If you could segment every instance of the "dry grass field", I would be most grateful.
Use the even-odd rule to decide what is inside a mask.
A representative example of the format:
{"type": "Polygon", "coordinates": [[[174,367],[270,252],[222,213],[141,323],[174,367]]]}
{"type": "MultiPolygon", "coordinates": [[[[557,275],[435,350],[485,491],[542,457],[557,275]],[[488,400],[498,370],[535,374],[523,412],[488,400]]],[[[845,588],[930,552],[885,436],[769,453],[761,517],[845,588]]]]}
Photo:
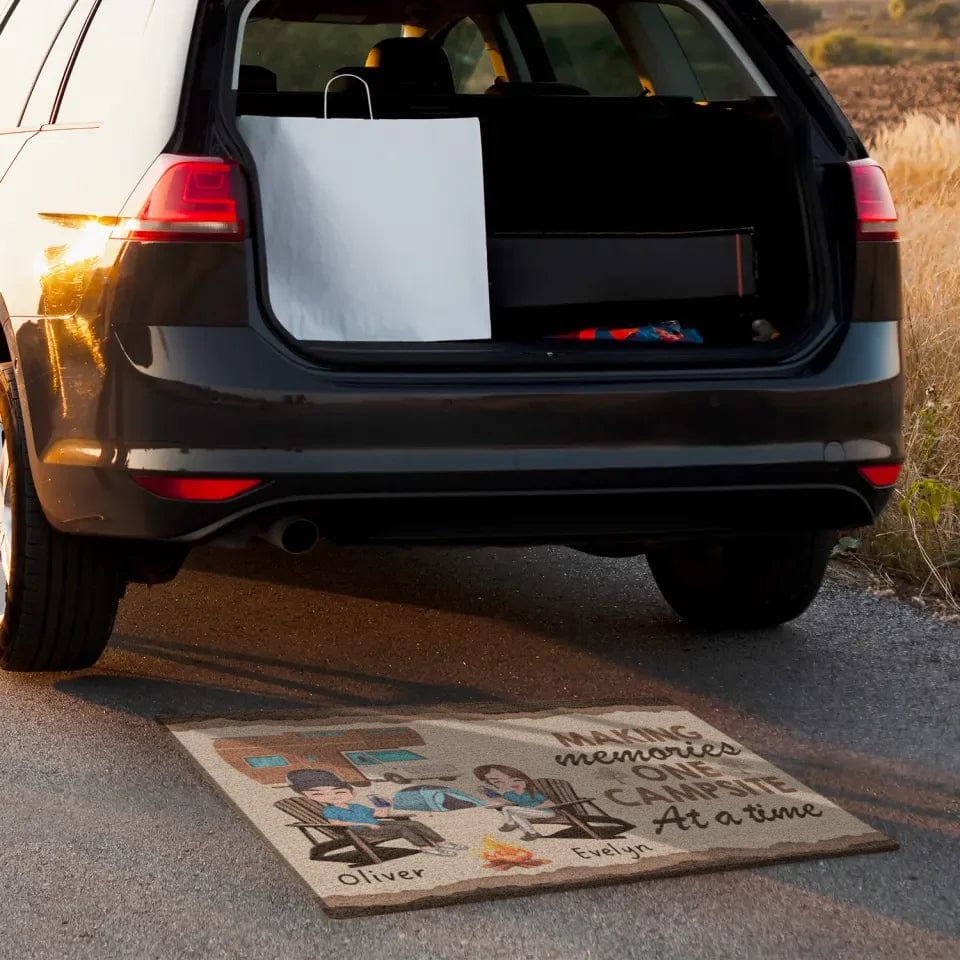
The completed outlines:
{"type": "Polygon", "coordinates": [[[877,527],[860,533],[862,542],[856,554],[874,569],[909,587],[912,594],[960,610],[960,295],[960,65],[946,64],[910,68],[854,68],[824,72],[824,78],[867,141],[872,154],[886,168],[900,212],[908,317],[903,334],[908,377],[905,428],[908,459],[893,502],[877,527]]]}
{"type": "Polygon", "coordinates": [[[864,539],[864,554],[925,592],[956,606],[960,593],[960,374],[960,122],[915,113],[896,124],[880,129],[871,142],[872,153],[888,171],[901,216],[908,318],[904,334],[908,382],[906,413],[907,462],[894,502],[877,528],[864,539]]]}
{"type": "Polygon", "coordinates": [[[933,116],[944,116],[960,121],[960,62],[870,67],[843,67],[820,71],[821,76],[863,137],[867,139],[877,134],[881,127],[897,122],[909,113],[917,111],[933,116]]]}

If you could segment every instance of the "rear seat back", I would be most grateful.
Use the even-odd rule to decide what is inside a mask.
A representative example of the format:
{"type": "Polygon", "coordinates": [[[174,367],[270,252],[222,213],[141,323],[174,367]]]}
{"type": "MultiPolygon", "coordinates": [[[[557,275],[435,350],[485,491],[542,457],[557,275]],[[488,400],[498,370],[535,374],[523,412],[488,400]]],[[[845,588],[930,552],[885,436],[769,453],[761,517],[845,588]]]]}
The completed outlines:
{"type": "Polygon", "coordinates": [[[366,96],[369,90],[375,118],[379,114],[378,107],[382,100],[381,75],[380,68],[370,67],[346,66],[334,71],[329,87],[329,117],[366,117],[371,109],[366,96]]]}
{"type": "Polygon", "coordinates": [[[488,95],[521,96],[590,96],[589,91],[576,85],[558,81],[508,81],[498,78],[484,93],[488,95]]]}
{"type": "Polygon", "coordinates": [[[367,58],[366,67],[380,70],[379,84],[384,93],[417,95],[428,94],[453,95],[455,91],[453,76],[448,58],[441,45],[432,39],[425,37],[393,37],[379,42],[370,51],[367,58]]]}
{"type": "Polygon", "coordinates": [[[239,92],[263,93],[276,93],[278,89],[278,78],[276,73],[262,66],[245,64],[240,66],[238,88],[239,92]]]}

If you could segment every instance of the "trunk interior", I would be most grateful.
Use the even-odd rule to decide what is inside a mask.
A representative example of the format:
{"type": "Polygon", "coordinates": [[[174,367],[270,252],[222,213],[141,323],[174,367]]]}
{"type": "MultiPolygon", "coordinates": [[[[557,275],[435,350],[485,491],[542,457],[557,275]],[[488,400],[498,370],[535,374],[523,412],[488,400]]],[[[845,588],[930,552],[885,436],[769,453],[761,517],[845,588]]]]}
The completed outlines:
{"type": "MultiPolygon", "coordinates": [[[[382,96],[377,99],[378,118],[478,117],[482,139],[493,346],[542,347],[551,343],[586,356],[611,347],[648,359],[654,354],[695,355],[702,364],[708,357],[742,355],[760,362],[781,354],[809,329],[814,285],[808,226],[798,171],[804,161],[778,99],[765,97],[723,102],[699,102],[687,97],[606,97],[562,95],[533,83],[524,94],[382,96]],[[674,321],[701,334],[703,344],[625,343],[567,339],[581,330],[632,328],[674,321]],[[769,328],[755,321],[767,321],[778,335],[769,340],[769,328]]],[[[322,93],[239,92],[237,116],[324,117],[322,93]]],[[[330,116],[366,116],[366,96],[345,86],[330,94],[330,116]]],[[[463,351],[465,345],[407,345],[437,354],[446,346],[463,351]]]]}

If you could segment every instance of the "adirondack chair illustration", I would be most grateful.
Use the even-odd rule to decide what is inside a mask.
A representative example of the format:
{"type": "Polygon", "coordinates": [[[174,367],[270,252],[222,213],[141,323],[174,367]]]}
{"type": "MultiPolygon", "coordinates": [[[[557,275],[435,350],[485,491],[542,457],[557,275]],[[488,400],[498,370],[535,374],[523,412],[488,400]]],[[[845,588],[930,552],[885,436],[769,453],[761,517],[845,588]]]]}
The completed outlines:
{"type": "MultiPolygon", "coordinates": [[[[316,861],[346,863],[352,867],[372,866],[383,863],[388,860],[418,854],[418,848],[389,847],[385,845],[400,838],[395,837],[377,838],[374,832],[353,828],[341,823],[334,823],[323,816],[323,807],[315,801],[301,797],[293,797],[275,801],[274,806],[290,816],[295,817],[296,822],[286,825],[298,829],[311,844],[309,859],[316,861]]],[[[412,820],[410,816],[393,816],[384,819],[395,821],[412,820]]]]}
{"type": "Polygon", "coordinates": [[[568,828],[549,835],[555,838],[586,838],[598,840],[621,838],[624,830],[632,829],[635,825],[606,813],[592,798],[579,797],[571,783],[558,779],[546,778],[532,781],[536,789],[554,804],[555,816],[550,818],[541,816],[543,811],[539,810],[535,823],[536,827],[552,824],[563,824],[568,828]]]}
{"type": "MultiPolygon", "coordinates": [[[[323,816],[323,807],[318,803],[305,797],[289,797],[274,803],[276,808],[297,819],[295,823],[288,823],[287,827],[296,827],[311,844],[310,859],[333,863],[345,863],[352,867],[371,867],[399,857],[409,857],[421,852],[419,847],[408,848],[387,846],[391,842],[404,839],[396,836],[378,837],[376,831],[351,827],[341,823],[334,823],[323,816]]],[[[388,823],[415,819],[412,817],[396,815],[382,818],[388,823]]]]}

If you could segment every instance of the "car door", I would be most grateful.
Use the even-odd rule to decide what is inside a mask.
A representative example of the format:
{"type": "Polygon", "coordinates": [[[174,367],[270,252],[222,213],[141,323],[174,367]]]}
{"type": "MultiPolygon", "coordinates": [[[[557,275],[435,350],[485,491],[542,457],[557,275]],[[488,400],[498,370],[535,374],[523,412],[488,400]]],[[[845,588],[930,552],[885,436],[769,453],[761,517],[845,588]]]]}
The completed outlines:
{"type": "MultiPolygon", "coordinates": [[[[41,6],[20,0],[0,0],[0,181],[28,140],[38,131],[40,125],[23,122],[24,109],[38,74],[59,31],[78,0],[53,0],[41,6]]],[[[9,221],[0,207],[0,218],[6,225],[9,221]]]]}
{"type": "Polygon", "coordinates": [[[71,247],[79,239],[83,256],[91,252],[91,242],[99,236],[105,249],[110,232],[89,229],[91,220],[118,216],[134,188],[165,147],[174,129],[198,0],[166,0],[162,5],[150,0],[49,0],[43,7],[55,2],[69,25],[55,51],[49,38],[50,68],[39,78],[36,97],[31,97],[28,111],[32,126],[14,136],[20,142],[1,148],[0,161],[15,151],[16,159],[0,182],[0,212],[11,229],[0,232],[0,290],[12,318],[31,318],[42,314],[44,252],[71,247]]]}

